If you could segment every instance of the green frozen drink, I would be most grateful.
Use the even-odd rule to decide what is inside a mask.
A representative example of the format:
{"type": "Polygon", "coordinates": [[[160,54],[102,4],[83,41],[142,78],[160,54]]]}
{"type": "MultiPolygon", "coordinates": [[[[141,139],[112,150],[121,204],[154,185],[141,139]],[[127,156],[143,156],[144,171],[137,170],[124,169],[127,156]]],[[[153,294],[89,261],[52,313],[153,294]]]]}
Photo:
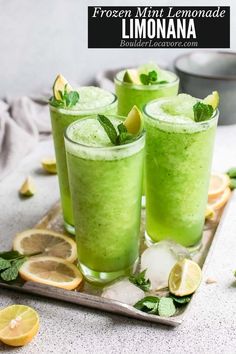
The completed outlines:
{"type": "MultiPolygon", "coordinates": [[[[140,224],[142,172],[144,153],[144,137],[143,132],[134,140],[114,147],[96,116],[77,121],[69,126],[66,132],[65,139],[70,186],[72,197],[79,265],[80,269],[88,280],[98,282],[107,282],[125,274],[129,274],[138,258],[140,224]]],[[[119,117],[106,115],[117,131],[122,121],[119,117]]]]}
{"type": "Polygon", "coordinates": [[[179,86],[179,78],[173,73],[166,70],[161,70],[156,64],[147,64],[137,68],[123,70],[118,73],[115,78],[115,88],[118,99],[118,114],[126,116],[131,109],[135,104],[140,109],[142,109],[144,105],[150,101],[158,98],[177,95],[179,86]]]}
{"type": "Polygon", "coordinates": [[[57,164],[57,168],[60,190],[62,210],[63,212],[64,224],[67,231],[74,234],[74,222],[72,210],[72,206],[68,178],[65,149],[64,144],[64,131],[70,123],[82,118],[99,113],[116,113],[116,108],[117,104],[115,95],[97,87],[89,86],[87,87],[81,87],[74,91],[78,93],[78,99],[73,101],[73,96],[71,95],[72,103],[77,102],[73,105],[60,104],[60,100],[54,100],[50,105],[50,109],[52,128],[53,137],[57,164]],[[59,103],[54,105],[54,102],[59,103]]]}
{"type": "Polygon", "coordinates": [[[211,166],[214,141],[218,117],[217,102],[219,94],[215,93],[202,101],[185,94],[181,94],[175,97],[152,101],[144,107],[146,135],[146,158],[145,162],[146,180],[146,229],[147,237],[155,242],[165,239],[170,239],[187,247],[193,246],[200,242],[203,230],[211,166]]]}

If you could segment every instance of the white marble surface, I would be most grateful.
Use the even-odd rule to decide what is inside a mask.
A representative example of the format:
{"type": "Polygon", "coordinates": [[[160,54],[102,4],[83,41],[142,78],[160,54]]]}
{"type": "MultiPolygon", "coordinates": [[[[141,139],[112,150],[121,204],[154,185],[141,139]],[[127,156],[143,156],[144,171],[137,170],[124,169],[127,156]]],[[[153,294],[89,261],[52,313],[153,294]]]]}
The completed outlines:
{"type": "MultiPolygon", "coordinates": [[[[26,348],[11,349],[0,345],[0,351],[7,353],[25,353],[29,354],[68,353],[94,353],[98,354],[127,353],[154,353],[193,354],[197,353],[206,354],[236,354],[236,283],[233,276],[233,271],[236,267],[236,196],[234,194],[220,238],[216,244],[202,283],[187,317],[182,325],[174,329],[160,325],[152,324],[76,306],[33,296],[19,294],[12,291],[0,290],[0,308],[11,304],[18,303],[32,306],[39,312],[41,325],[38,336],[26,348]],[[217,284],[206,285],[205,280],[209,277],[217,278],[217,284]]],[[[37,221],[58,198],[57,177],[43,174],[39,168],[39,162],[42,157],[52,154],[52,141],[41,143],[31,155],[24,159],[19,167],[0,184],[0,250],[8,249],[11,245],[15,233],[33,226],[37,221]],[[20,184],[27,174],[31,174],[36,181],[38,192],[34,197],[27,200],[20,200],[17,192],[20,184]]],[[[236,126],[218,127],[213,169],[225,171],[229,166],[236,165],[236,126]]]]}

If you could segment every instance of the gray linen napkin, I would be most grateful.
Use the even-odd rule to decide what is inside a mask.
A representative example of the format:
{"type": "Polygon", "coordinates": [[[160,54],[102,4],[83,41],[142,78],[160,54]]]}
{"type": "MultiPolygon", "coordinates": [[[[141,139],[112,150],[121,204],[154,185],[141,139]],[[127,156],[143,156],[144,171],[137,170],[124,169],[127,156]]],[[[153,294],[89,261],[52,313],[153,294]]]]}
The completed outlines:
{"type": "Polygon", "coordinates": [[[40,139],[48,135],[51,131],[51,127],[48,108],[46,104],[45,100],[37,100],[24,96],[17,98],[7,98],[4,100],[0,100],[0,179],[4,178],[8,173],[15,169],[23,157],[29,153],[36,145],[40,139]]]}

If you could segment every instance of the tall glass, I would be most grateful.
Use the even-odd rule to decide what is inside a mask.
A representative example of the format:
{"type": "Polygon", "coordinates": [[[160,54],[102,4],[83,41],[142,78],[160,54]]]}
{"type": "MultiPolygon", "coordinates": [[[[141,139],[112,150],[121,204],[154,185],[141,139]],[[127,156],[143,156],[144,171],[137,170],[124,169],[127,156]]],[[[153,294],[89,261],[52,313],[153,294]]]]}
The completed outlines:
{"type": "Polygon", "coordinates": [[[138,85],[130,83],[127,83],[123,81],[125,70],[118,72],[115,78],[115,88],[116,94],[118,98],[118,114],[121,115],[126,116],[135,104],[140,110],[141,110],[145,104],[146,104],[150,101],[158,98],[177,95],[179,87],[179,78],[173,73],[166,71],[171,79],[171,81],[162,84],[144,85],[138,85]]]}
{"type": "Polygon", "coordinates": [[[151,102],[145,106],[146,150],[145,168],[146,174],[146,229],[147,237],[156,242],[165,239],[171,239],[187,247],[195,245],[201,240],[204,223],[212,158],[214,141],[219,112],[217,110],[212,118],[203,122],[190,121],[185,123],[179,122],[176,115],[172,121],[168,121],[159,113],[155,113],[154,104],[161,105],[162,100],[151,102]]]}
{"type": "Polygon", "coordinates": [[[74,221],[72,209],[71,195],[69,187],[68,176],[64,143],[64,131],[68,126],[71,123],[79,119],[99,113],[104,114],[109,114],[116,113],[117,101],[116,96],[104,90],[102,90],[96,87],[82,87],[77,90],[80,94],[80,103],[77,109],[60,109],[50,105],[50,110],[52,129],[54,144],[57,166],[62,208],[65,228],[70,233],[74,234],[74,221]],[[105,97],[104,101],[103,92],[105,97]]]}
{"type": "Polygon", "coordinates": [[[83,119],[70,125],[66,131],[65,138],[70,185],[72,197],[79,265],[81,270],[88,280],[99,282],[107,282],[125,274],[129,274],[138,258],[140,225],[142,172],[144,153],[144,134],[136,141],[123,145],[117,146],[99,147],[80,144],[72,138],[73,131],[79,130],[83,119]]]}

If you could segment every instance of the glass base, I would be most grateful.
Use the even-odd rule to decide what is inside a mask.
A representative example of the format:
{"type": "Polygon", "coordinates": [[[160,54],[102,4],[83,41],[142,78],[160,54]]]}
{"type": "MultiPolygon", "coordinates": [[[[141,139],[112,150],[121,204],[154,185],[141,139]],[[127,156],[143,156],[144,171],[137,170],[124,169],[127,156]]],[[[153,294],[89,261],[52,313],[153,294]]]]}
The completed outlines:
{"type": "Polygon", "coordinates": [[[75,229],[73,225],[71,225],[64,221],[64,226],[67,232],[73,235],[75,235],[75,229]]]}
{"type": "MultiPolygon", "coordinates": [[[[193,256],[201,249],[202,245],[202,239],[200,239],[199,242],[192,246],[188,246],[190,247],[182,246],[184,247],[188,250],[191,256],[193,256]]],[[[147,233],[145,230],[145,244],[146,244],[148,248],[149,247],[159,242],[160,241],[153,241],[147,233]]]]}
{"type": "Polygon", "coordinates": [[[105,284],[111,282],[116,279],[121,277],[128,276],[135,271],[138,263],[138,258],[133,265],[123,270],[118,271],[114,272],[98,272],[91,269],[79,262],[78,266],[85,277],[87,281],[94,283],[101,284],[105,284]]]}

